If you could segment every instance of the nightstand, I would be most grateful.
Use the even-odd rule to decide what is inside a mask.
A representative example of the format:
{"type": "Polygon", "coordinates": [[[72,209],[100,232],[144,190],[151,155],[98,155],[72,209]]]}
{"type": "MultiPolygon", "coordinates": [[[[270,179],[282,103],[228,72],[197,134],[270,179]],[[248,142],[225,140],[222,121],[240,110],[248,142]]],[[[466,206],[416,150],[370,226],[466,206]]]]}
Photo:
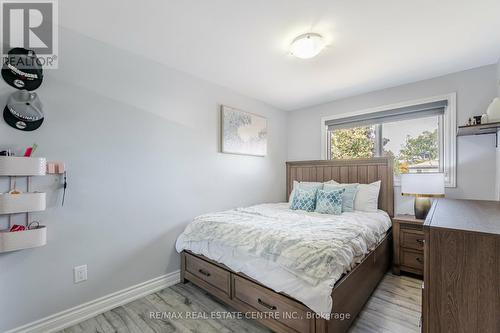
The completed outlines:
{"type": "Polygon", "coordinates": [[[424,220],[417,219],[411,215],[398,215],[393,218],[393,274],[400,275],[401,271],[407,272],[423,276],[424,260],[424,239],[423,226],[424,220]]]}

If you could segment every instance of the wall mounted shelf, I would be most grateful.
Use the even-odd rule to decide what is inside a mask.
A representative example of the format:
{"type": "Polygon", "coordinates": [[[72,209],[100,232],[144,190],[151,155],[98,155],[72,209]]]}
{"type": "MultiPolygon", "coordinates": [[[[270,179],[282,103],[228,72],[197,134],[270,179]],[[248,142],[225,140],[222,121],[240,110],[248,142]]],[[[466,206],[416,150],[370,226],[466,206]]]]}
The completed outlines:
{"type": "Polygon", "coordinates": [[[498,142],[498,132],[500,129],[500,122],[497,122],[493,123],[489,123],[478,125],[464,126],[460,126],[458,127],[457,136],[483,135],[488,134],[495,134],[496,136],[496,145],[498,142]]]}
{"type": "Polygon", "coordinates": [[[46,245],[47,241],[47,228],[44,226],[39,226],[39,227],[32,229],[21,231],[14,232],[0,231],[0,253],[13,251],[31,248],[38,247],[46,245]]]}
{"type": "Polygon", "coordinates": [[[0,177],[7,177],[10,179],[9,190],[15,189],[15,179],[18,177],[26,177],[26,192],[22,192],[18,194],[4,193],[0,193],[0,214],[9,214],[9,228],[4,230],[0,230],[0,253],[38,247],[46,245],[47,241],[47,227],[43,226],[38,226],[32,229],[28,229],[32,221],[30,217],[31,212],[46,210],[46,194],[39,192],[31,192],[31,176],[43,176],[47,174],[47,163],[45,158],[31,157],[0,156],[0,177]],[[18,214],[20,213],[26,214],[26,219],[25,224],[26,230],[18,231],[10,231],[13,225],[12,214],[18,214]]]}
{"type": "Polygon", "coordinates": [[[500,128],[500,122],[496,122],[494,123],[490,123],[478,125],[464,126],[460,126],[458,127],[457,136],[477,135],[488,134],[493,134],[497,133],[500,128]]]}
{"type": "Polygon", "coordinates": [[[0,214],[8,214],[25,213],[45,210],[46,206],[46,194],[34,192],[35,193],[30,193],[12,194],[6,193],[0,194],[0,214]]]}
{"type": "Polygon", "coordinates": [[[46,158],[21,157],[5,156],[0,156],[0,176],[41,176],[46,175],[46,158]]]}

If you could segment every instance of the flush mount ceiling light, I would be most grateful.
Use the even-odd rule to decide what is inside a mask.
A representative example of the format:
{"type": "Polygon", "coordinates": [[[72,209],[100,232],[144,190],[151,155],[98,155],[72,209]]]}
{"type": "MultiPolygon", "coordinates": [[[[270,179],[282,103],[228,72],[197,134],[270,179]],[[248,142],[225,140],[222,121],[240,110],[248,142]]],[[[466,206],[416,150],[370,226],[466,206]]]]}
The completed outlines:
{"type": "Polygon", "coordinates": [[[303,59],[307,59],[312,58],[319,54],[324,48],[326,44],[322,36],[316,33],[306,33],[295,38],[290,47],[291,54],[299,58],[303,59]]]}

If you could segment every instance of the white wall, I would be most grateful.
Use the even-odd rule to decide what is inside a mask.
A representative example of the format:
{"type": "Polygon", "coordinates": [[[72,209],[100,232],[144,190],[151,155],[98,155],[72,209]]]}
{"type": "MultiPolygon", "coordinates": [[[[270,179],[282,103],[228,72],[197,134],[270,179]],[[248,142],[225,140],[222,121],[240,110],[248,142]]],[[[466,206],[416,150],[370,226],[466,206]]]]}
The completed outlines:
{"type": "MultiPolygon", "coordinates": [[[[47,72],[42,88],[37,91],[45,105],[46,121],[39,130],[29,133],[13,130],[0,119],[0,146],[23,148],[35,142],[40,146],[37,155],[67,162],[69,184],[65,207],[60,207],[60,191],[53,191],[57,186],[55,177],[37,178],[34,188],[38,190],[49,190],[49,209],[37,215],[48,227],[48,246],[0,255],[0,332],[35,320],[104,295],[179,269],[179,257],[174,248],[175,239],[191,219],[201,213],[264,202],[275,202],[285,200],[286,114],[260,102],[165,67],[161,65],[67,30],[61,30],[60,69],[47,72]],[[223,154],[219,153],[219,107],[222,103],[269,117],[268,157],[255,157],[223,154]],[[80,284],[73,284],[72,268],[82,264],[88,264],[89,280],[80,284]]],[[[6,98],[14,90],[0,81],[0,104],[5,106],[6,98]]],[[[0,220],[0,227],[6,227],[5,220],[0,220]]]]}
{"type": "MultiPolygon", "coordinates": [[[[457,93],[457,121],[459,125],[464,124],[470,116],[484,113],[488,105],[496,94],[496,69],[494,65],[490,65],[445,76],[343,99],[312,107],[291,112],[288,122],[288,160],[308,160],[321,158],[321,117],[336,114],[357,111],[369,108],[455,92],[457,93]]],[[[493,185],[496,175],[496,163],[494,135],[465,137],[457,138],[457,188],[447,189],[446,194],[450,198],[491,199],[496,198],[496,191],[493,185]]],[[[412,198],[401,198],[399,188],[396,188],[396,213],[412,213],[412,198]]]]}

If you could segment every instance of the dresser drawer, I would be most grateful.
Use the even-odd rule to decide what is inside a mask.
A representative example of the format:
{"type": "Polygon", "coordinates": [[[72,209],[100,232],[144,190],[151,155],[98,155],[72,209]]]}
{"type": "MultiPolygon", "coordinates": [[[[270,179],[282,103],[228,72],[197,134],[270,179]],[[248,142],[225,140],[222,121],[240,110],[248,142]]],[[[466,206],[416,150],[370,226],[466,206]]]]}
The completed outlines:
{"type": "Polygon", "coordinates": [[[284,296],[277,295],[269,290],[243,278],[234,275],[234,292],[233,299],[244,303],[250,306],[265,315],[274,319],[297,332],[304,333],[314,332],[314,319],[304,320],[307,316],[307,311],[298,304],[294,306],[293,301],[284,296]]]}
{"type": "Polygon", "coordinates": [[[186,271],[192,274],[198,278],[219,289],[229,296],[230,294],[230,272],[227,271],[215,265],[194,256],[190,254],[186,254],[186,271]]]}
{"type": "Polygon", "coordinates": [[[404,266],[412,268],[416,270],[421,274],[423,272],[424,264],[424,256],[422,251],[415,251],[406,249],[402,249],[401,252],[402,261],[401,259],[401,265],[404,266]]]}
{"type": "Polygon", "coordinates": [[[424,235],[423,231],[413,229],[409,229],[403,228],[400,231],[400,237],[401,247],[423,251],[424,245],[424,235]]]}

